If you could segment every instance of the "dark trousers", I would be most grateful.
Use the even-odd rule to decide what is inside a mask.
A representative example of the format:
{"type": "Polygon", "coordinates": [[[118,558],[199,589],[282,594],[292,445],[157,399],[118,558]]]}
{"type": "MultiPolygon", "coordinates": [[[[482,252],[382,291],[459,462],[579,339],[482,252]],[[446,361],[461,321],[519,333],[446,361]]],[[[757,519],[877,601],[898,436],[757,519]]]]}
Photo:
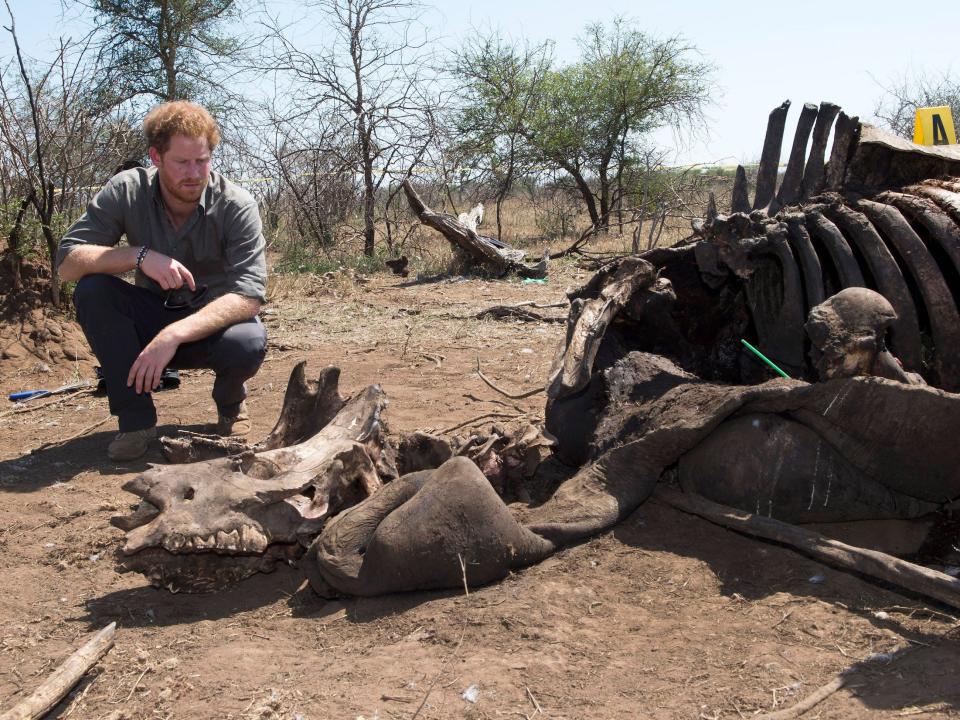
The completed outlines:
{"type": "MultiPolygon", "coordinates": [[[[111,275],[95,274],[86,276],[76,284],[74,299],[78,320],[93,351],[99,360],[106,385],[110,412],[118,418],[120,432],[131,432],[156,425],[156,413],[150,392],[140,394],[126,384],[129,371],[141,351],[163,328],[193,313],[195,309],[169,310],[164,307],[164,298],[111,275]]],[[[227,416],[236,415],[240,404],[246,397],[245,381],[255,375],[263,361],[266,350],[266,332],[258,317],[231,326],[199,341],[181,344],[168,367],[176,369],[209,368],[216,374],[212,395],[220,413],[227,416]]]]}

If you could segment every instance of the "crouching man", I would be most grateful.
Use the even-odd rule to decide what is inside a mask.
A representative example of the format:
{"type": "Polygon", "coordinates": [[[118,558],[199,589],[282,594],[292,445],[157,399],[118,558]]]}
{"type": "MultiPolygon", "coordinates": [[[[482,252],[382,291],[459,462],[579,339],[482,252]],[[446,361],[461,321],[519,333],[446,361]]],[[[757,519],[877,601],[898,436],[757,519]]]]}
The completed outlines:
{"type": "Polygon", "coordinates": [[[156,413],[150,392],[159,386],[163,369],[210,368],[217,373],[212,392],[218,411],[217,433],[237,437],[250,431],[245,382],[257,372],[265,355],[266,333],[257,316],[266,295],[265,245],[257,204],[247,192],[210,169],[211,155],[220,140],[217,124],[203,107],[179,100],[153,108],[143,122],[153,168],[134,168],[114,175],[61,240],[56,261],[63,279],[77,282],[74,298],[78,320],[103,370],[111,414],[118,416],[120,434],[108,445],[108,456],[115,461],[130,461],[143,455],[156,434],[156,413]],[[135,269],[135,285],[114,276],[135,269]],[[117,246],[125,234],[128,247],[117,246]]]}

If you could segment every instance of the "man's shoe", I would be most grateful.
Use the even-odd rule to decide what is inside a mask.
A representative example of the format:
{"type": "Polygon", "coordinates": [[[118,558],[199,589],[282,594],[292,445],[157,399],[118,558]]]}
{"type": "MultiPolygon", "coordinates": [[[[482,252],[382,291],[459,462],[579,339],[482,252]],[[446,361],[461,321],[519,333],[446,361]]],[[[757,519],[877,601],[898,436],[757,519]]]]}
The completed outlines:
{"type": "Polygon", "coordinates": [[[250,433],[252,427],[245,401],[241,403],[235,416],[226,416],[222,414],[218,414],[218,421],[214,432],[221,437],[244,437],[250,433]]]}
{"type": "Polygon", "coordinates": [[[109,443],[107,451],[108,457],[114,461],[129,461],[137,459],[144,455],[149,447],[150,441],[156,437],[156,426],[131,432],[121,432],[109,443]]]}

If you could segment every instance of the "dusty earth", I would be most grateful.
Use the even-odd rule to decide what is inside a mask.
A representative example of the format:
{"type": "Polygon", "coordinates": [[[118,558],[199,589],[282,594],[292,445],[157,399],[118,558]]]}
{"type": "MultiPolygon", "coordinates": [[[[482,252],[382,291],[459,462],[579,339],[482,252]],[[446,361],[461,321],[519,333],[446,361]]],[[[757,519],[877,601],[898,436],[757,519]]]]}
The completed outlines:
{"type": "MultiPolygon", "coordinates": [[[[153,589],[138,575],[116,573],[111,556],[123,536],[107,522],[133,501],[119,486],[162,457],[156,449],[142,462],[120,466],[107,461],[103,448],[116,428],[107,418],[106,399],[83,393],[0,414],[0,710],[6,710],[32,690],[96,629],[117,621],[116,646],[52,713],[57,718],[365,718],[743,718],[789,708],[851,668],[846,684],[804,716],[838,718],[960,715],[960,620],[948,609],[819,564],[784,548],[752,540],[650,501],[614,530],[489,587],[332,602],[315,597],[296,568],[283,568],[215,595],[176,595],[153,589]]],[[[543,395],[512,401],[486,387],[474,372],[479,353],[485,374],[514,394],[542,384],[564,325],[473,319],[477,312],[496,304],[560,302],[565,286],[583,283],[589,274],[567,266],[544,285],[475,279],[414,284],[389,276],[284,279],[276,288],[266,317],[271,339],[268,361],[250,386],[255,440],[268,432],[277,416],[288,374],[302,358],[314,376],[327,363],[342,367],[342,389],[351,392],[381,382],[391,399],[387,418],[392,435],[422,429],[476,428],[542,419],[543,395]]],[[[156,395],[163,430],[196,426],[213,419],[210,373],[184,373],[182,388],[156,395]]],[[[62,360],[42,363],[23,357],[0,365],[3,393],[92,377],[90,362],[62,360]]]]}

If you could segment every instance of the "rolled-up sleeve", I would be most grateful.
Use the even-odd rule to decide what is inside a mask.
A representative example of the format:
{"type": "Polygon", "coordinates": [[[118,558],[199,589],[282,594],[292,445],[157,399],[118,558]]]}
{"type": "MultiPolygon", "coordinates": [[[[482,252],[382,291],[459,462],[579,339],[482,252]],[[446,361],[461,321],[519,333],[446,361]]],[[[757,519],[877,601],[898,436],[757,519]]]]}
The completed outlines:
{"type": "Polygon", "coordinates": [[[77,246],[88,245],[113,246],[117,244],[123,234],[122,205],[123,192],[119,182],[111,181],[91,200],[82,216],[72,225],[60,241],[56,259],[56,266],[59,267],[69,253],[77,246]]]}
{"type": "Polygon", "coordinates": [[[227,283],[229,291],[266,302],[266,276],[265,241],[262,231],[262,224],[256,200],[251,200],[234,206],[225,219],[225,252],[227,283]]]}

